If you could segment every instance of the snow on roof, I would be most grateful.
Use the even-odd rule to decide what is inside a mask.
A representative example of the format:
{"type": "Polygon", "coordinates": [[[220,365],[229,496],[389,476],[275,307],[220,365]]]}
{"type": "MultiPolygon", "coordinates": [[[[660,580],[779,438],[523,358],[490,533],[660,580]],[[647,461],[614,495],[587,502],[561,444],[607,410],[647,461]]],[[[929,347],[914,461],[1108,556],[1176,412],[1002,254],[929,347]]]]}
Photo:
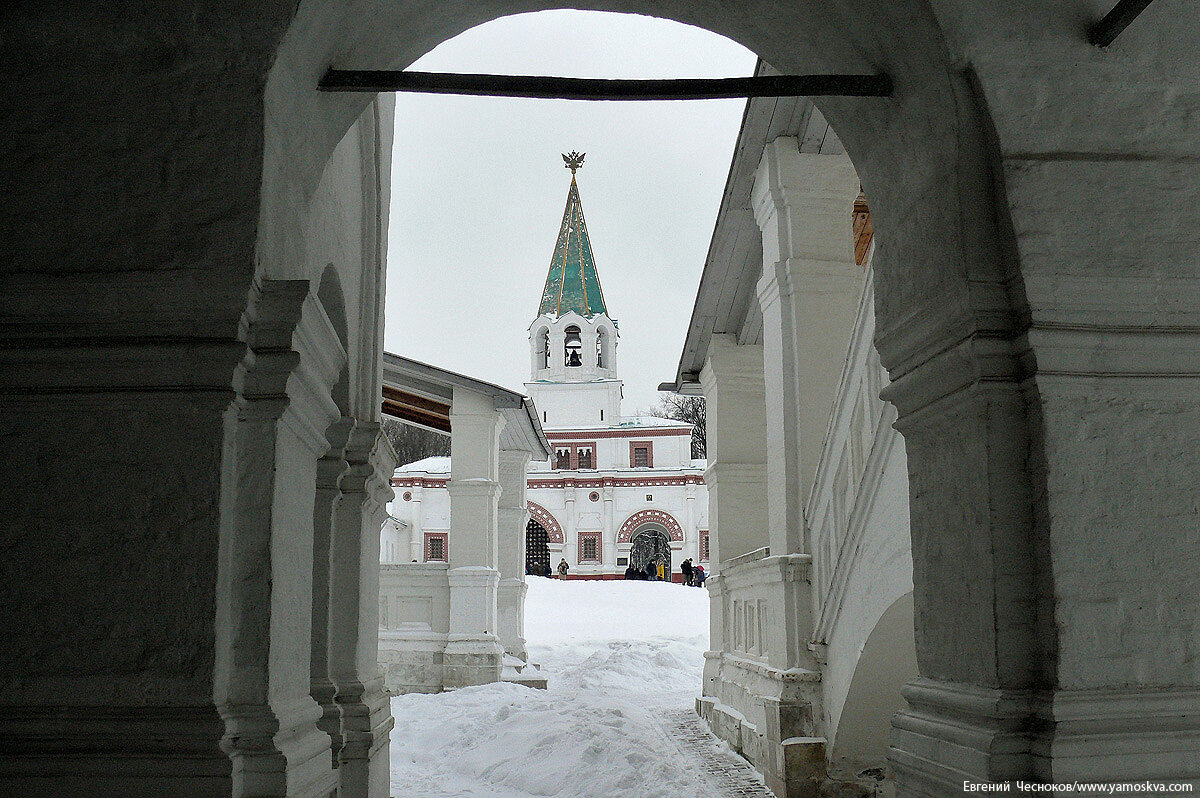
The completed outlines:
{"type": "Polygon", "coordinates": [[[694,468],[706,469],[708,464],[706,459],[691,459],[691,466],[694,468]]]}
{"type": "Polygon", "coordinates": [[[628,416],[621,419],[620,427],[691,427],[689,423],[673,419],[663,418],[655,416],[628,416]]]}
{"type": "Polygon", "coordinates": [[[394,474],[417,472],[436,473],[450,473],[450,468],[451,458],[447,456],[435,456],[430,457],[397,467],[394,474]]]}

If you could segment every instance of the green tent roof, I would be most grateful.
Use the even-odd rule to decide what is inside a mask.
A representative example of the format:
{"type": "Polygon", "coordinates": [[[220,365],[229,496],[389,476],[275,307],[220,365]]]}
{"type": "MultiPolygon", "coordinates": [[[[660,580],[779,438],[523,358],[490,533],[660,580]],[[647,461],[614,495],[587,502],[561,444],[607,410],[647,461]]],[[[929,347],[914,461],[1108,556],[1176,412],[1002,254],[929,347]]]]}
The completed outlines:
{"type": "Polygon", "coordinates": [[[539,315],[561,316],[573,311],[586,318],[607,313],[587,231],[577,185],[573,174],[562,221],[539,309],[539,315]]]}

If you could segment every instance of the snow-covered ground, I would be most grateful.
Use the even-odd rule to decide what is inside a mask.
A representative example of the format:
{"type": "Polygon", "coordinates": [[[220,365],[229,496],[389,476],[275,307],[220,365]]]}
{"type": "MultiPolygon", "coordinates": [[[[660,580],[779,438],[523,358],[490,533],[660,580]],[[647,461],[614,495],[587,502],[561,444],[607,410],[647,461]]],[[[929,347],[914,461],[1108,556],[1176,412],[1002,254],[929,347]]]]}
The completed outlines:
{"type": "MultiPolygon", "coordinates": [[[[533,796],[628,798],[715,798],[721,794],[695,754],[687,754],[671,731],[699,694],[708,627],[708,591],[671,584],[633,581],[562,581],[530,577],[525,627],[532,661],[540,663],[550,682],[546,692],[502,682],[442,694],[397,696],[391,703],[396,725],[392,735],[392,795],[417,797],[526,798],[533,796]]],[[[704,757],[731,757],[729,752],[714,741],[704,757]]]]}

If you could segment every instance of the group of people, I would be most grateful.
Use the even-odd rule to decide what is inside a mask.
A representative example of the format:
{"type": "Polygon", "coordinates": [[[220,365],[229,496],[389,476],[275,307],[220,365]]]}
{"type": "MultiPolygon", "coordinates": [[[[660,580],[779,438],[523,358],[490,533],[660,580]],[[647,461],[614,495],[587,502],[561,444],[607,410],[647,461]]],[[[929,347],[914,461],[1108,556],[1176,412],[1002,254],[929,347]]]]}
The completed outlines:
{"type": "MultiPolygon", "coordinates": [[[[667,581],[671,578],[663,561],[647,561],[643,569],[637,569],[631,565],[625,569],[624,579],[629,580],[656,581],[667,581]]],[[[683,585],[702,587],[706,578],[705,569],[700,565],[693,565],[690,557],[681,563],[682,581],[683,585]]],[[[551,578],[555,577],[548,560],[534,565],[527,565],[526,574],[551,578]]],[[[558,578],[565,578],[569,571],[569,565],[564,557],[557,566],[558,578]]]]}
{"type": "Polygon", "coordinates": [[[681,565],[681,570],[683,578],[683,584],[691,586],[702,587],[706,578],[706,573],[704,567],[698,564],[693,565],[691,558],[686,558],[681,565]]]}
{"type": "MultiPolygon", "coordinates": [[[[625,569],[624,578],[628,580],[655,581],[666,581],[671,579],[664,562],[651,560],[646,563],[644,567],[640,569],[630,565],[625,569]]],[[[692,586],[702,586],[706,577],[704,569],[701,565],[693,565],[689,557],[681,564],[682,584],[692,586]]]]}
{"type": "MultiPolygon", "coordinates": [[[[527,563],[526,570],[526,575],[530,575],[539,576],[547,578],[554,578],[554,574],[548,560],[535,563],[527,563]]],[[[558,566],[558,571],[561,576],[566,577],[569,567],[564,558],[558,566]]]]}

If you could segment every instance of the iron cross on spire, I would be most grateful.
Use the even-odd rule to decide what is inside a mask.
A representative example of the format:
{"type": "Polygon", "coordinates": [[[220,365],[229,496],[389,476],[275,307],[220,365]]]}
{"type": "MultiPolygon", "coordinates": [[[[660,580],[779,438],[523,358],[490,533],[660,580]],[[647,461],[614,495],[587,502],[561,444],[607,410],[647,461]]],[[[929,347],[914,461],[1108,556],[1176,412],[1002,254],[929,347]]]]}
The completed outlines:
{"type": "Polygon", "coordinates": [[[585,153],[580,153],[576,151],[572,151],[562,155],[566,167],[571,170],[573,178],[577,169],[582,167],[584,161],[585,153]]]}

